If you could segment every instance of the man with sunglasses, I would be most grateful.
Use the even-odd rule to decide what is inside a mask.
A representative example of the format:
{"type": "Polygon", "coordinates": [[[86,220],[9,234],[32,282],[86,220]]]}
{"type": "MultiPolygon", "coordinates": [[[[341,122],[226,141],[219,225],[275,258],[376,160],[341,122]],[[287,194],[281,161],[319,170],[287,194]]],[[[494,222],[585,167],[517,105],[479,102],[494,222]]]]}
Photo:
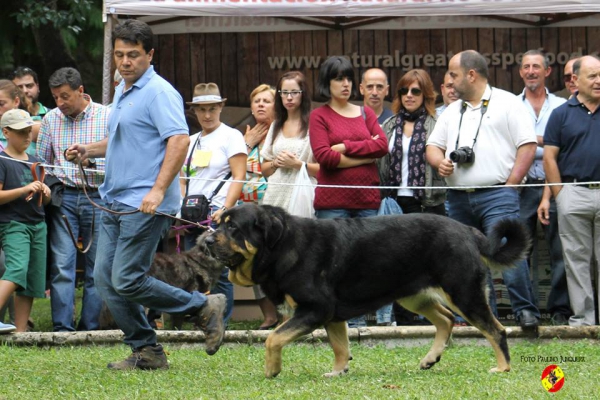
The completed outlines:
{"type": "Polygon", "coordinates": [[[389,92],[388,78],[384,71],[378,68],[372,68],[367,70],[363,73],[361,82],[359,86],[360,92],[364,97],[364,106],[372,109],[378,118],[378,122],[381,126],[384,121],[393,115],[392,111],[388,108],[384,106],[384,102],[389,92]]]}
{"type": "MultiPolygon", "coordinates": [[[[449,61],[449,73],[453,80],[456,93],[460,100],[450,104],[438,120],[434,129],[427,142],[426,154],[427,160],[439,173],[453,189],[448,191],[449,217],[478,229],[487,234],[491,233],[493,226],[503,219],[519,219],[519,192],[514,188],[504,186],[520,184],[531,165],[535,155],[536,141],[534,128],[524,106],[517,96],[488,84],[488,67],[485,57],[473,50],[467,50],[456,55],[449,61]]],[[[525,329],[536,329],[539,323],[540,314],[535,303],[527,262],[523,259],[512,268],[501,272],[507,288],[512,308],[521,327],[525,329]]],[[[497,316],[496,298],[491,275],[487,274],[490,287],[490,306],[497,316]]]]}
{"type": "Polygon", "coordinates": [[[521,218],[528,227],[534,238],[536,230],[539,212],[550,257],[551,275],[551,286],[546,308],[552,314],[552,324],[557,325],[566,325],[571,312],[561,244],[558,232],[558,224],[555,201],[551,197],[550,187],[540,186],[545,183],[545,176],[543,166],[543,135],[550,116],[553,110],[563,104],[565,100],[549,93],[545,85],[545,81],[552,71],[547,58],[540,50],[531,50],[524,53],[520,67],[520,75],[523,80],[525,87],[520,96],[534,125],[537,138],[537,145],[535,159],[527,174],[527,186],[520,191],[520,204],[521,218]]]}
{"type": "Polygon", "coordinates": [[[566,99],[568,99],[575,95],[577,91],[577,85],[573,77],[573,65],[578,58],[572,58],[565,64],[563,74],[563,80],[565,88],[553,94],[559,97],[566,99]]]}

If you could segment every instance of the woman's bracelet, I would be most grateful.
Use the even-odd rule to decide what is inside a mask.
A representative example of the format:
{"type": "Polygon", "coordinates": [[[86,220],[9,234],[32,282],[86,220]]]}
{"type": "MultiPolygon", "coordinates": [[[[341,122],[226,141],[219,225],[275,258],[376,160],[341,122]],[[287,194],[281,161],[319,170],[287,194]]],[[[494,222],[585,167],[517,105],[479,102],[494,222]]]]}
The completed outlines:
{"type": "Polygon", "coordinates": [[[254,149],[252,148],[254,147],[252,147],[247,143],[245,143],[246,147],[250,150],[254,149]]]}

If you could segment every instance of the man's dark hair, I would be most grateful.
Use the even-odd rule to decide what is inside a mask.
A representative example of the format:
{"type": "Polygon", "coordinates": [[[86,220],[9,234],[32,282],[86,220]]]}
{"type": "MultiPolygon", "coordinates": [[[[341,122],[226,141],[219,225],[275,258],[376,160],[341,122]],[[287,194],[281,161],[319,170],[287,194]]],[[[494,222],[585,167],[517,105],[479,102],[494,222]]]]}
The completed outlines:
{"type": "Polygon", "coordinates": [[[140,43],[147,54],[153,49],[153,33],[149,25],[142,21],[134,19],[129,19],[115,27],[112,36],[113,49],[117,38],[127,43],[136,45],[140,43]]]}
{"type": "Polygon", "coordinates": [[[38,77],[37,73],[33,70],[31,68],[27,67],[20,66],[14,70],[12,74],[10,74],[9,78],[10,80],[14,80],[16,78],[22,78],[28,75],[32,76],[33,79],[36,85],[39,85],[38,77]]]}
{"type": "MultiPolygon", "coordinates": [[[[533,49],[528,51],[523,54],[523,58],[526,56],[541,56],[543,59],[543,66],[546,70],[549,66],[549,61],[547,55],[542,51],[537,49],[533,49]]],[[[523,66],[523,62],[521,60],[521,67],[523,66]]]]}
{"type": "Polygon", "coordinates": [[[321,66],[319,72],[317,84],[317,91],[319,95],[328,99],[331,99],[330,86],[330,81],[337,78],[342,78],[346,77],[352,83],[351,96],[353,98],[356,94],[356,85],[354,77],[354,70],[350,60],[342,56],[330,56],[321,66]]]}
{"type": "Polygon", "coordinates": [[[489,72],[486,59],[481,54],[474,50],[466,50],[461,53],[460,62],[460,66],[466,74],[470,70],[474,70],[481,76],[488,79],[489,75],[489,72]]]}
{"type": "Polygon", "coordinates": [[[56,88],[68,84],[72,90],[76,90],[83,85],[82,79],[80,73],[76,69],[69,67],[65,67],[60,69],[59,69],[52,74],[49,79],[49,85],[51,89],[56,88]]]}

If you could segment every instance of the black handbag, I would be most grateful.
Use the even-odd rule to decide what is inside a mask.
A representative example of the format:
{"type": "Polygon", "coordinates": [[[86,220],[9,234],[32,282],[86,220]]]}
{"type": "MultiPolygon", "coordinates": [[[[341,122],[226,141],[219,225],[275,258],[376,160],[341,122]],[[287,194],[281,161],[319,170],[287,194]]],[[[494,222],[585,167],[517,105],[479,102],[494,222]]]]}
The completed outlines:
{"type": "MultiPolygon", "coordinates": [[[[181,209],[181,218],[195,223],[207,221],[210,209],[210,205],[214,196],[218,193],[227,180],[233,175],[230,171],[213,192],[208,200],[205,195],[188,195],[189,185],[189,179],[186,179],[186,190],[181,209]]],[[[188,158],[185,171],[186,177],[189,177],[190,165],[193,152],[197,147],[202,134],[200,133],[194,145],[194,149],[188,158]]]]}

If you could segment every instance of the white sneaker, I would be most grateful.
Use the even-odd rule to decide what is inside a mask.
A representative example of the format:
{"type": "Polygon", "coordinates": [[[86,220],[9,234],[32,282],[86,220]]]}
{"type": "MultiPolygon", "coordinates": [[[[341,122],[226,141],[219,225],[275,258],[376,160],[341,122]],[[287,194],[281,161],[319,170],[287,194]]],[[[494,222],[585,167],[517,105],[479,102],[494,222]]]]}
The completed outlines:
{"type": "Polygon", "coordinates": [[[7,324],[0,322],[0,334],[4,334],[13,332],[17,329],[16,328],[15,326],[11,324],[7,324]]]}

